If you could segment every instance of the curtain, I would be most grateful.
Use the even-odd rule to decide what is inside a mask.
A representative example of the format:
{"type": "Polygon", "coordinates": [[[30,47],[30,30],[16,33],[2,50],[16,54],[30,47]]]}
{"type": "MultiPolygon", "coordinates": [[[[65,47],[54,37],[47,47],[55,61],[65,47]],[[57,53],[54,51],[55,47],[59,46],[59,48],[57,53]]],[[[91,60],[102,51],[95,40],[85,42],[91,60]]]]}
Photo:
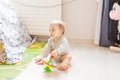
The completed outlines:
{"type": "Polygon", "coordinates": [[[117,28],[113,27],[117,25],[117,22],[116,21],[112,21],[109,17],[109,12],[112,8],[113,1],[114,2],[116,1],[114,0],[103,0],[102,12],[101,23],[100,37],[100,41],[99,45],[102,46],[109,47],[107,46],[115,45],[115,38],[112,38],[116,35],[113,33],[116,33],[116,29],[117,28]]]}

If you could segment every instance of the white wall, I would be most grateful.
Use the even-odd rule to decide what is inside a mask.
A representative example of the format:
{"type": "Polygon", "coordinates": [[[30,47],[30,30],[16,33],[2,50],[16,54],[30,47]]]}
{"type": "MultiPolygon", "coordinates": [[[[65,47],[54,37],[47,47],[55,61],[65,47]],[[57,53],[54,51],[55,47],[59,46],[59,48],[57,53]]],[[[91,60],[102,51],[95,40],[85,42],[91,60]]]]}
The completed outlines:
{"type": "MultiPolygon", "coordinates": [[[[66,34],[68,38],[75,39],[82,39],[93,40],[94,38],[95,26],[96,18],[97,4],[96,0],[73,0],[73,2],[66,5],[63,5],[62,10],[62,19],[66,22],[67,28],[67,34],[66,34]]],[[[63,4],[65,1],[69,1],[67,0],[63,0],[63,4]]]]}
{"type": "Polygon", "coordinates": [[[53,6],[56,5],[61,4],[61,0],[9,0],[14,8],[18,16],[19,16],[22,23],[26,28],[31,35],[49,35],[49,30],[48,32],[49,24],[52,20],[58,19],[61,19],[61,5],[59,6],[53,6]]]}
{"type": "MultiPolygon", "coordinates": [[[[93,40],[94,38],[95,26],[96,18],[97,4],[96,0],[62,0],[63,2],[64,3],[69,1],[73,1],[73,2],[66,5],[63,5],[62,8],[62,20],[66,22],[67,27],[67,31],[66,34],[68,38],[75,39],[82,39],[93,40]]],[[[17,6],[14,8],[19,7],[19,5],[17,6]]],[[[34,9],[37,11],[37,8],[34,9]]],[[[34,18],[37,19],[37,17],[34,18]]],[[[13,1],[15,0],[11,0],[13,1]]],[[[33,0],[29,0],[31,1],[33,0]]],[[[18,16],[20,16],[19,14],[18,16]]],[[[39,11],[39,8],[38,9],[39,11]]],[[[51,14],[50,15],[51,17],[51,14]]]]}

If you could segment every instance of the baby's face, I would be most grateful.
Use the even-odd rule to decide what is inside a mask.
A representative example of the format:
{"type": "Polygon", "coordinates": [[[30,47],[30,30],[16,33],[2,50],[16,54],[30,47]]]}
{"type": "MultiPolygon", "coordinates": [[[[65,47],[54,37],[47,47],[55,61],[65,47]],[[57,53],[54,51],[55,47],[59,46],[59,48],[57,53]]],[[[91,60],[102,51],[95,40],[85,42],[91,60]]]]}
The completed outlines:
{"type": "Polygon", "coordinates": [[[62,30],[60,29],[58,25],[54,24],[52,24],[51,26],[50,24],[49,33],[50,31],[50,36],[54,39],[56,39],[62,36],[62,30]]]}

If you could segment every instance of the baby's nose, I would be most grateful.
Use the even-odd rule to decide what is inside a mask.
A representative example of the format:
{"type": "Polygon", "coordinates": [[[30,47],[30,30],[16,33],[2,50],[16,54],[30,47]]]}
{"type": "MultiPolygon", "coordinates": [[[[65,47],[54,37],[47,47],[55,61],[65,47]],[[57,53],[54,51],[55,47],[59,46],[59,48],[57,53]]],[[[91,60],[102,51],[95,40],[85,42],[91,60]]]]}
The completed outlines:
{"type": "Polygon", "coordinates": [[[52,31],[50,31],[49,34],[52,34],[52,31]]]}

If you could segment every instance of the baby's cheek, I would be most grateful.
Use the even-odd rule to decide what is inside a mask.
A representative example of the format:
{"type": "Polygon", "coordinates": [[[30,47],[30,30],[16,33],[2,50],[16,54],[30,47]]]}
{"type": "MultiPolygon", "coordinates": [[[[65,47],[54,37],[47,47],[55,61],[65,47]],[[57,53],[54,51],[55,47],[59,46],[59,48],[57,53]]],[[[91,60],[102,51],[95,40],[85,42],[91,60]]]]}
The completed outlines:
{"type": "Polygon", "coordinates": [[[58,33],[58,37],[59,37],[63,34],[60,33],[58,33]]]}
{"type": "Polygon", "coordinates": [[[56,31],[55,34],[56,36],[60,36],[60,32],[58,31],[56,31]]]}

